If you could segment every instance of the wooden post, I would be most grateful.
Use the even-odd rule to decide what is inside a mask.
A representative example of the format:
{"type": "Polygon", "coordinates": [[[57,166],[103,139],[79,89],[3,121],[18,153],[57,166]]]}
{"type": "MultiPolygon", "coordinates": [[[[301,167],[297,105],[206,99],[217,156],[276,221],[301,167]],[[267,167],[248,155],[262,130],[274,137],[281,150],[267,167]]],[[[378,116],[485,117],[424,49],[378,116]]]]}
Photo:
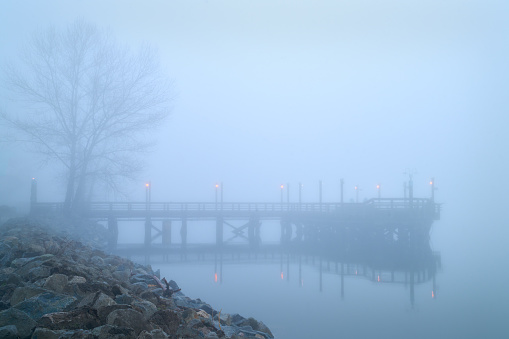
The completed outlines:
{"type": "Polygon", "coordinates": [[[221,182],[220,185],[220,198],[221,212],[223,209],[223,182],[221,182]]]}
{"type": "Polygon", "coordinates": [[[288,205],[290,201],[290,196],[289,183],[287,183],[287,201],[288,205]]]}
{"type": "Polygon", "coordinates": [[[171,220],[164,220],[162,223],[162,245],[165,246],[170,246],[171,244],[171,220]]]}

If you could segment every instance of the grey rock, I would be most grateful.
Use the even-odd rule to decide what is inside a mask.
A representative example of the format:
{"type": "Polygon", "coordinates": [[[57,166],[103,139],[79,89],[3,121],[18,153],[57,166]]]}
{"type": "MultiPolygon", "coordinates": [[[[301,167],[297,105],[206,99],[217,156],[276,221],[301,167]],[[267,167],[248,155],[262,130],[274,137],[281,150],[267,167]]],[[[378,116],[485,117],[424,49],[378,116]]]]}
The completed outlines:
{"type": "Polygon", "coordinates": [[[181,323],[181,318],[178,313],[170,310],[160,310],[154,313],[150,319],[150,322],[155,325],[162,329],[163,331],[169,335],[174,335],[177,331],[181,323]]]}
{"type": "Polygon", "coordinates": [[[104,259],[100,257],[96,255],[97,256],[93,256],[90,260],[91,264],[101,267],[105,265],[104,259]]]}
{"type": "Polygon", "coordinates": [[[239,327],[250,327],[254,331],[266,333],[271,337],[273,337],[272,333],[271,332],[266,325],[262,322],[260,322],[255,319],[251,317],[247,319],[246,319],[238,324],[239,327]]]}
{"type": "Polygon", "coordinates": [[[18,335],[22,338],[29,338],[32,332],[32,329],[36,327],[36,322],[32,319],[31,319],[29,315],[24,312],[14,308],[10,308],[10,309],[0,312],[0,325],[1,327],[9,325],[13,325],[17,327],[18,335]]]}
{"type": "Polygon", "coordinates": [[[96,338],[101,339],[135,339],[136,335],[134,329],[126,327],[122,327],[109,325],[104,325],[99,327],[94,328],[91,332],[96,338]]]}
{"type": "Polygon", "coordinates": [[[6,271],[4,274],[0,275],[0,284],[13,284],[19,286],[23,286],[24,284],[24,282],[22,278],[17,274],[13,272],[7,273],[6,271]]]}
{"type": "Polygon", "coordinates": [[[122,281],[128,281],[130,276],[130,272],[126,270],[121,270],[123,271],[115,271],[112,273],[112,277],[117,280],[122,281]]]}
{"type": "Polygon", "coordinates": [[[116,304],[116,305],[105,306],[101,307],[97,310],[98,315],[101,322],[103,324],[107,323],[107,318],[110,313],[116,310],[123,310],[133,308],[129,305],[116,304]]]}
{"type": "Polygon", "coordinates": [[[152,325],[144,319],[143,315],[139,312],[132,309],[121,309],[111,312],[107,317],[107,324],[116,326],[133,328],[137,336],[142,330],[150,331],[153,329],[152,325]]]}
{"type": "Polygon", "coordinates": [[[43,315],[38,321],[38,326],[53,330],[70,329],[68,330],[83,329],[92,329],[101,325],[98,315],[96,310],[86,307],[75,309],[69,312],[56,312],[43,315]]]}
{"type": "Polygon", "coordinates": [[[24,301],[19,303],[12,307],[24,312],[29,315],[32,319],[36,320],[40,318],[45,314],[64,311],[68,307],[74,303],[77,299],[73,297],[65,295],[57,294],[50,292],[46,292],[39,295],[30,298],[24,301]]]}
{"type": "Polygon", "coordinates": [[[147,290],[148,290],[148,286],[146,283],[142,282],[138,282],[131,285],[132,290],[137,294],[139,294],[147,290]]]}
{"type": "Polygon", "coordinates": [[[46,266],[39,266],[29,270],[27,276],[29,280],[35,280],[48,277],[51,273],[50,268],[46,266]]]}
{"type": "Polygon", "coordinates": [[[34,332],[32,336],[33,339],[59,339],[60,334],[59,332],[61,331],[55,331],[45,328],[37,327],[34,332]]]}
{"type": "Polygon", "coordinates": [[[6,326],[0,327],[0,339],[15,338],[19,337],[18,336],[18,331],[16,326],[14,325],[8,325],[6,326]]]}
{"type": "Polygon", "coordinates": [[[131,303],[133,307],[134,308],[141,312],[145,320],[148,320],[157,310],[157,308],[153,303],[146,300],[138,300],[140,301],[135,301],[131,303]]]}
{"type": "Polygon", "coordinates": [[[10,304],[13,306],[25,300],[43,293],[47,292],[47,290],[40,288],[27,286],[25,287],[19,287],[15,289],[10,299],[10,304]]]}
{"type": "Polygon", "coordinates": [[[68,284],[82,284],[87,282],[86,278],[85,278],[81,276],[72,276],[72,277],[69,281],[68,279],[68,284]]]}
{"type": "Polygon", "coordinates": [[[104,306],[109,306],[117,304],[114,300],[105,294],[99,291],[95,293],[91,293],[85,296],[78,305],[78,307],[88,306],[94,309],[98,309],[104,306]]]}
{"type": "Polygon", "coordinates": [[[63,292],[68,282],[68,278],[66,275],[60,274],[54,274],[50,276],[49,276],[46,281],[43,287],[47,289],[52,290],[59,293],[63,292]]]}
{"type": "Polygon", "coordinates": [[[145,331],[143,331],[139,334],[138,339],[166,339],[170,337],[165,333],[165,332],[160,329],[155,329],[149,332],[145,331]]]}
{"type": "Polygon", "coordinates": [[[122,295],[117,295],[115,298],[116,303],[121,304],[130,304],[132,303],[134,299],[132,296],[125,294],[120,294],[122,295]]]}
{"type": "Polygon", "coordinates": [[[170,280],[169,283],[170,287],[174,290],[180,289],[180,288],[177,283],[173,280],[170,280]]]}

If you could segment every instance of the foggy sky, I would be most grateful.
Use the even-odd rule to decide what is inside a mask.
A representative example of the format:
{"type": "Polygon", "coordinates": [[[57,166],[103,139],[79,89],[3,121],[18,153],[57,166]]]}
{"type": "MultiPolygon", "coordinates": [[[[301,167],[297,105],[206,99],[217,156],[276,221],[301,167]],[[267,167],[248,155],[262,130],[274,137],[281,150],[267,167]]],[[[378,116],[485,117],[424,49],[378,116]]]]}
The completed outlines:
{"type": "MultiPolygon", "coordinates": [[[[435,176],[439,188],[436,197],[458,213],[467,207],[491,200],[500,205],[508,187],[507,118],[508,3],[501,1],[427,1],[419,4],[406,1],[367,1],[2,1],[0,5],[0,63],[13,58],[32,32],[52,24],[62,27],[80,17],[112,32],[119,40],[135,47],[144,41],[156,46],[165,69],[174,80],[176,97],[171,117],[156,134],[158,145],[147,158],[147,172],[128,189],[135,200],[143,200],[145,181],[152,180],[154,201],[213,201],[215,182],[224,182],[225,201],[279,201],[279,184],[290,183],[291,200],[297,201],[297,182],[304,183],[303,201],[318,201],[318,180],[323,180],[324,201],[337,201],[339,197],[339,178],[345,178],[345,199],[355,198],[353,185],[361,186],[360,199],[376,197],[376,183],[382,184],[382,197],[402,196],[406,169],[415,170],[415,196],[430,196],[428,180],[435,176]]],[[[53,177],[51,167],[35,168],[33,156],[23,150],[16,154],[12,146],[3,146],[0,155],[0,203],[28,201],[30,178],[37,176],[41,201],[62,200],[64,190],[53,177]]],[[[3,98],[1,109],[16,109],[3,98]]],[[[104,199],[116,199],[111,194],[104,199]]]]}

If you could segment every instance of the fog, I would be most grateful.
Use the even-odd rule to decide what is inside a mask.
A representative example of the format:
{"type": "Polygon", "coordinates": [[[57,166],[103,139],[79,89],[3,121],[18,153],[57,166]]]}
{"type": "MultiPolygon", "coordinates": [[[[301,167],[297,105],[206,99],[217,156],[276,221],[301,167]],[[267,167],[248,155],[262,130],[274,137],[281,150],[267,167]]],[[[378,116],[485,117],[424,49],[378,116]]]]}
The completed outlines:
{"type": "MultiPolygon", "coordinates": [[[[281,184],[290,189],[290,202],[298,201],[298,184],[302,183],[302,202],[318,202],[320,180],[324,202],[340,201],[340,179],[344,179],[344,201],[356,200],[355,186],[360,187],[359,201],[377,197],[376,185],[381,184],[381,197],[403,197],[403,182],[413,173],[414,197],[430,198],[429,179],[436,178],[435,201],[442,203],[441,219],[433,223],[430,246],[442,256],[441,297],[435,304],[422,306],[422,313],[409,320],[409,330],[416,329],[429,312],[445,316],[437,325],[442,331],[432,334],[440,338],[453,337],[456,332],[474,338],[485,330],[494,338],[509,334],[499,321],[508,317],[506,288],[509,229],[506,208],[509,187],[508,110],[509,4],[504,1],[429,1],[418,3],[403,1],[194,1],[5,1],[0,4],[0,65],[14,60],[32,33],[52,25],[60,29],[79,18],[108,30],[120,41],[134,47],[146,43],[157,48],[162,67],[173,81],[171,116],[150,136],[157,142],[145,158],[145,169],[139,177],[122,188],[128,196],[107,192],[96,193],[95,201],[145,201],[145,183],[151,181],[152,202],[215,202],[215,183],[222,183],[225,202],[280,202],[281,184]]],[[[28,208],[31,178],[37,178],[39,201],[62,202],[65,192],[56,164],[41,164],[38,156],[16,143],[0,143],[0,204],[28,208]]],[[[10,101],[6,87],[0,87],[0,110],[12,112],[22,109],[22,103],[10,101]]],[[[363,305],[348,305],[353,313],[366,314],[382,329],[387,329],[363,305]]],[[[192,286],[192,278],[181,288],[196,291],[195,297],[207,297],[206,286],[192,286]]],[[[270,326],[259,306],[243,307],[242,312],[250,312],[270,326]]],[[[137,228],[123,233],[120,226],[120,241],[139,240],[137,228]]],[[[206,240],[208,232],[190,231],[189,240],[206,240]]],[[[365,301],[385,292],[369,290],[365,297],[359,292],[358,299],[365,301]]],[[[224,297],[242,290],[232,285],[229,290],[215,291],[224,297]]],[[[409,311],[395,301],[390,308],[409,311]]],[[[275,233],[262,225],[262,233],[275,233]]],[[[329,300],[316,292],[324,304],[329,300]]],[[[394,337],[405,337],[401,331],[394,337]]]]}

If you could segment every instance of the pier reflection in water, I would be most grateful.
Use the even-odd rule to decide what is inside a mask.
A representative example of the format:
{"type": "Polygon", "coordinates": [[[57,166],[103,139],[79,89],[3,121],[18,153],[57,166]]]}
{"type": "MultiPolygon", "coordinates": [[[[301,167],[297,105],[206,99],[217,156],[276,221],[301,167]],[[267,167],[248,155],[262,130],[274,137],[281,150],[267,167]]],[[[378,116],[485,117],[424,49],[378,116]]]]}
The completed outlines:
{"type": "Polygon", "coordinates": [[[148,254],[142,247],[137,250],[130,248],[135,260],[151,264],[155,267],[172,267],[172,271],[181,266],[199,267],[208,271],[213,267],[213,281],[222,285],[225,271],[229,271],[231,266],[232,276],[239,265],[248,270],[251,265],[273,267],[278,266],[280,279],[288,281],[295,279],[299,286],[304,286],[304,280],[318,278],[317,291],[322,292],[324,288],[324,280],[335,276],[340,278],[340,294],[342,300],[349,291],[345,286],[345,280],[354,282],[356,278],[366,280],[376,284],[389,284],[405,286],[412,307],[415,302],[415,285],[429,284],[429,294],[431,298],[437,298],[437,272],[440,267],[440,254],[432,251],[429,242],[416,245],[392,245],[382,244],[371,248],[363,246],[340,248],[332,246],[310,246],[303,243],[277,244],[266,244],[255,249],[246,245],[238,244],[219,247],[212,245],[196,245],[172,249],[153,246],[148,254]],[[311,268],[305,277],[303,267],[311,268]]]}
{"type": "MultiPolygon", "coordinates": [[[[431,221],[423,223],[407,224],[403,223],[391,228],[391,224],[362,225],[355,227],[333,228],[327,223],[317,226],[309,222],[305,237],[291,237],[283,226],[279,242],[265,238],[263,242],[246,241],[235,243],[230,242],[201,244],[176,242],[129,245],[119,244],[115,251],[136,261],[152,265],[154,269],[160,269],[162,276],[176,281],[186,295],[192,298],[200,298],[226,313],[238,313],[264,321],[278,338],[318,338],[335,337],[339,325],[345,337],[367,337],[380,335],[380,331],[390,331],[381,337],[408,338],[411,331],[413,338],[429,338],[435,334],[433,327],[427,327],[426,322],[436,322],[436,299],[439,295],[437,274],[441,267],[441,256],[430,247],[429,233],[431,221]],[[365,326],[365,321],[379,326],[365,326]]],[[[199,231],[203,232],[212,228],[199,227],[199,231]]],[[[271,226],[268,231],[277,229],[271,226]]]]}

